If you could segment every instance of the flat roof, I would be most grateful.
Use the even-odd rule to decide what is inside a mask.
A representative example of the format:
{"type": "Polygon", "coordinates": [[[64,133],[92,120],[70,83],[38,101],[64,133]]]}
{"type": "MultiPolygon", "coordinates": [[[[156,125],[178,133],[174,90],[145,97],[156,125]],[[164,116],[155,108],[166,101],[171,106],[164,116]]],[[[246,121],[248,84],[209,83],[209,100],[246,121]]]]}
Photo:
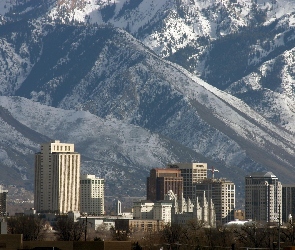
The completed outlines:
{"type": "Polygon", "coordinates": [[[273,177],[277,178],[276,177],[272,172],[268,171],[263,171],[265,172],[254,172],[249,175],[246,176],[249,177],[266,177],[275,178],[273,177]]]}

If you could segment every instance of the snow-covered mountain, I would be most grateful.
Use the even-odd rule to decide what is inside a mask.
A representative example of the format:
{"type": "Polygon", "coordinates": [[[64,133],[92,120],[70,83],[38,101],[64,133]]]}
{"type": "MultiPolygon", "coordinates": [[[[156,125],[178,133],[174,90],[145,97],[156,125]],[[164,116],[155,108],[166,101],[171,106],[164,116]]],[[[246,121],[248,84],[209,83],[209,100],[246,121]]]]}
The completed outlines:
{"type": "Polygon", "coordinates": [[[134,125],[128,124],[114,118],[109,117],[103,119],[84,111],[64,110],[51,107],[19,97],[9,97],[1,96],[0,101],[1,111],[0,115],[1,129],[0,153],[1,161],[1,169],[6,170],[2,173],[1,183],[6,184],[12,183],[22,185],[32,190],[33,181],[34,154],[40,150],[39,144],[57,138],[64,142],[70,142],[75,144],[75,149],[82,154],[82,173],[96,174],[105,178],[107,187],[106,194],[137,195],[144,195],[146,177],[151,166],[158,166],[162,167],[169,162],[182,161],[186,159],[197,159],[202,158],[197,153],[169,139],[134,125]]]}
{"type": "MultiPolygon", "coordinates": [[[[24,168],[19,167],[22,178],[32,179],[31,156],[41,139],[53,138],[75,143],[85,158],[83,169],[110,179],[112,184],[118,183],[118,191],[129,180],[140,176],[135,190],[143,194],[145,184],[138,184],[145,179],[149,168],[162,167],[167,163],[178,161],[207,161],[221,169],[220,175],[234,179],[239,186],[243,185],[244,174],[252,171],[265,169],[273,171],[283,182],[293,182],[295,146],[293,121],[294,117],[293,73],[294,49],[294,14],[295,2],[286,0],[259,0],[255,1],[225,0],[177,0],[173,1],[163,0],[153,1],[147,0],[109,1],[105,0],[49,1],[6,1],[0,11],[0,93],[3,97],[0,106],[17,122],[26,128],[27,134],[12,129],[13,138],[20,138],[27,151],[16,153],[25,159],[24,168]],[[30,138],[29,133],[34,133],[34,140],[30,138]]],[[[17,166],[6,147],[2,154],[6,161],[13,161],[9,166],[17,166]]],[[[123,191],[133,192],[131,185],[123,191]]]]}

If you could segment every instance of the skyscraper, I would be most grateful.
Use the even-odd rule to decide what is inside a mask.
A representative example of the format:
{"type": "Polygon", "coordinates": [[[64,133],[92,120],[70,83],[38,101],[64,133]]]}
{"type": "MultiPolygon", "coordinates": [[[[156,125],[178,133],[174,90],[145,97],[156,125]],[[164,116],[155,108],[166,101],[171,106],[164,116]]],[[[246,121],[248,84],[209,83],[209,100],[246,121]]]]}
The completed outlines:
{"type": "Polygon", "coordinates": [[[74,151],[74,144],[62,143],[58,140],[54,140],[48,143],[41,144],[41,151],[35,154],[35,180],[34,203],[37,212],[47,212],[66,213],[70,211],[79,211],[80,165],[80,154],[74,151]]]}
{"type": "Polygon", "coordinates": [[[176,163],[174,164],[169,164],[168,167],[174,169],[180,169],[181,173],[181,175],[183,178],[183,196],[185,199],[190,198],[191,200],[194,198],[195,184],[198,183],[207,178],[207,163],[176,163]]]}
{"type": "Polygon", "coordinates": [[[274,222],[279,220],[279,218],[282,218],[282,186],[277,177],[271,172],[256,172],[245,177],[245,213],[246,219],[251,219],[256,221],[267,222],[274,222]]]}
{"type": "Polygon", "coordinates": [[[80,195],[81,213],[86,212],[87,214],[98,215],[103,215],[104,213],[104,179],[96,178],[95,175],[81,175],[80,184],[80,195]]]}
{"type": "Polygon", "coordinates": [[[234,220],[235,200],[235,184],[229,180],[223,179],[206,179],[201,182],[195,184],[195,194],[198,199],[202,198],[205,192],[206,199],[209,201],[212,200],[215,209],[216,219],[216,223],[223,224],[234,220]]]}
{"type": "Polygon", "coordinates": [[[153,201],[157,201],[164,200],[164,198],[168,191],[171,190],[177,195],[179,199],[182,197],[183,187],[183,178],[181,177],[181,173],[179,169],[162,169],[156,168],[158,169],[151,169],[150,171],[150,175],[147,179],[147,200],[153,201]]]}
{"type": "Polygon", "coordinates": [[[290,217],[290,215],[293,221],[295,220],[295,184],[287,184],[289,185],[283,184],[282,187],[282,221],[285,222],[289,222],[290,217]]]}
{"type": "Polygon", "coordinates": [[[4,190],[2,185],[0,185],[0,216],[3,216],[7,214],[7,196],[8,190],[4,190]]]}

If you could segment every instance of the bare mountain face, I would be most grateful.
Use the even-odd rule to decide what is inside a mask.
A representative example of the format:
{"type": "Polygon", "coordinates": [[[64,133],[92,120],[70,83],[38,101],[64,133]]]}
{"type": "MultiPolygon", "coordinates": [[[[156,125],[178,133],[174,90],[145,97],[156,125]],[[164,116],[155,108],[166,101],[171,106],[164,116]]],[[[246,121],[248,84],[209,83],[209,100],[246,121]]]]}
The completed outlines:
{"type": "MultiPolygon", "coordinates": [[[[75,143],[78,151],[82,153],[83,171],[93,173],[110,180],[110,186],[118,188],[112,190],[121,193],[144,194],[145,180],[149,169],[153,167],[163,167],[168,163],[179,161],[206,161],[220,170],[219,176],[226,177],[236,182],[238,190],[242,190],[244,174],[262,169],[272,171],[284,182],[292,182],[295,145],[293,124],[294,115],[293,78],[293,48],[294,34],[293,9],[295,5],[292,1],[227,1],[165,1],[135,0],[115,2],[105,1],[27,1],[1,8],[0,45],[0,92],[2,96],[19,96],[24,98],[3,97],[0,103],[7,115],[0,120],[14,133],[21,133],[14,142],[29,150],[17,154],[18,163],[8,165],[2,161],[0,167],[17,169],[21,172],[19,184],[33,181],[33,152],[38,149],[38,143],[49,138],[62,140],[75,143]],[[139,180],[133,186],[129,180],[139,180]]],[[[0,147],[7,162],[12,160],[12,151],[16,149],[8,144],[9,133],[0,137],[0,147]]]]}

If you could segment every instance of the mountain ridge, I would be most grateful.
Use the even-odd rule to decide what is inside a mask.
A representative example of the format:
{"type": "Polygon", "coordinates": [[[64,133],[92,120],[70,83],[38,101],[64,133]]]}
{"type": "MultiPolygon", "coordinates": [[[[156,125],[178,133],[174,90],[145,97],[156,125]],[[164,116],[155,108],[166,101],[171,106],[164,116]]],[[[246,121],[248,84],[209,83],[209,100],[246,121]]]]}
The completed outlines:
{"type": "MultiPolygon", "coordinates": [[[[220,176],[234,178],[241,191],[244,174],[259,170],[271,170],[283,181],[292,183],[295,143],[292,125],[295,105],[292,92],[293,80],[292,66],[293,58],[292,48],[295,38],[292,34],[295,25],[294,16],[295,5],[292,1],[278,0],[275,5],[266,0],[252,4],[248,1],[233,3],[226,1],[219,3],[212,1],[146,1],[123,1],[108,5],[106,1],[81,1],[71,6],[66,6],[71,1],[51,1],[43,4],[27,0],[2,12],[4,20],[0,26],[0,92],[2,96],[2,106],[10,112],[15,120],[28,127],[27,131],[49,138],[47,128],[56,139],[69,140],[77,145],[77,149],[82,149],[85,160],[83,171],[89,171],[110,179],[112,184],[119,182],[116,192],[123,192],[124,180],[141,176],[137,183],[140,194],[144,192],[144,177],[152,167],[162,167],[174,161],[191,161],[206,160],[221,170],[220,176]],[[46,119],[42,109],[55,118],[50,126],[36,116],[22,116],[24,109],[14,110],[4,102],[4,96],[17,103],[40,109],[39,113],[46,119]],[[105,131],[101,124],[102,132],[91,134],[92,119],[111,127],[112,131],[105,131]],[[148,151],[144,152],[144,140],[148,142],[148,151]],[[289,10],[282,11],[283,4],[290,6],[289,10]],[[113,172],[105,169],[109,163],[113,172]],[[111,122],[122,128],[112,127],[111,122]],[[253,29],[258,32],[251,37],[253,29]],[[88,152],[98,152],[93,156],[88,152]],[[64,114],[62,119],[57,113],[64,114]],[[133,145],[125,144],[126,140],[133,145]]],[[[34,146],[26,147],[36,150],[36,141],[25,143],[34,146]]],[[[136,190],[130,186],[124,189],[136,194],[136,190]]],[[[26,168],[27,176],[32,176],[32,168],[26,168]]]]}

